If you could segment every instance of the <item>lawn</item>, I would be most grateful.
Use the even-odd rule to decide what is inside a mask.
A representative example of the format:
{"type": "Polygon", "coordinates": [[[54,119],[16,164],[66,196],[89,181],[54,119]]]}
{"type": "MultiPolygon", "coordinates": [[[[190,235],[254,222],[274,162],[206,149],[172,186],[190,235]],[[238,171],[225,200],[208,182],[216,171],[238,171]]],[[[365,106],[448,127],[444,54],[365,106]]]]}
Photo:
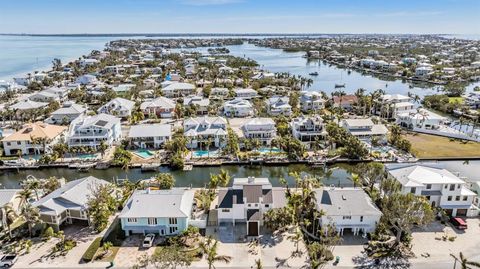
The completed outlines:
{"type": "Polygon", "coordinates": [[[457,103],[462,104],[464,102],[464,98],[462,97],[449,97],[449,103],[457,103]]]}
{"type": "Polygon", "coordinates": [[[418,159],[435,158],[445,158],[452,157],[450,158],[459,157],[459,158],[466,157],[480,157],[480,143],[472,142],[465,143],[457,140],[451,141],[449,138],[431,135],[423,134],[417,134],[413,135],[407,135],[406,138],[411,142],[412,146],[412,151],[418,159]]]}

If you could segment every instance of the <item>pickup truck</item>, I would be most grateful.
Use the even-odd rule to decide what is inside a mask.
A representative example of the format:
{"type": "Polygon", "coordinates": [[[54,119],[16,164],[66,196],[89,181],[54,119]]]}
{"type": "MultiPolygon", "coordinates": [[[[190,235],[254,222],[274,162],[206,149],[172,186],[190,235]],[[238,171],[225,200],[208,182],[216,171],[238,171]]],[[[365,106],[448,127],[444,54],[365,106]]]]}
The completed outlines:
{"type": "Polygon", "coordinates": [[[18,258],[18,256],[13,254],[7,254],[9,255],[4,255],[0,260],[0,267],[8,268],[14,265],[18,258]]]}

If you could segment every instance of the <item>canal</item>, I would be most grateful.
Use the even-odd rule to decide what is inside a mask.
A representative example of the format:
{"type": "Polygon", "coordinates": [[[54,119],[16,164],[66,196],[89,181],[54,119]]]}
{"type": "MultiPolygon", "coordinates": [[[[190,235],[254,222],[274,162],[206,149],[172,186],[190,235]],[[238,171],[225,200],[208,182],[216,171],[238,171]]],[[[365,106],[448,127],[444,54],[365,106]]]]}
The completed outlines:
{"type": "MultiPolygon", "coordinates": [[[[338,164],[330,166],[325,169],[321,167],[314,167],[303,164],[293,164],[281,166],[261,166],[239,165],[225,165],[217,167],[196,167],[189,171],[173,171],[167,167],[161,167],[160,172],[171,173],[176,180],[176,186],[181,187],[202,187],[208,183],[211,174],[218,174],[221,169],[227,170],[232,177],[265,177],[269,178],[274,186],[280,186],[279,179],[283,177],[286,179],[290,186],[294,186],[295,182],[289,174],[292,172],[297,172],[304,176],[308,175],[318,178],[322,184],[328,186],[332,185],[345,187],[353,185],[349,178],[351,173],[355,168],[355,166],[344,164],[338,164]]],[[[0,172],[0,183],[2,188],[19,188],[19,182],[25,179],[28,175],[32,175],[37,178],[46,178],[52,176],[63,177],[68,180],[72,180],[91,175],[111,182],[115,178],[127,178],[132,181],[136,181],[153,177],[157,172],[143,172],[139,169],[130,169],[127,172],[119,168],[110,168],[106,170],[98,170],[92,169],[85,173],[81,173],[74,169],[62,168],[51,168],[47,169],[24,170],[18,171],[4,171],[0,172]]],[[[461,177],[471,181],[480,181],[480,161],[475,160],[470,162],[456,161],[444,161],[436,163],[457,174],[461,177]]]]}

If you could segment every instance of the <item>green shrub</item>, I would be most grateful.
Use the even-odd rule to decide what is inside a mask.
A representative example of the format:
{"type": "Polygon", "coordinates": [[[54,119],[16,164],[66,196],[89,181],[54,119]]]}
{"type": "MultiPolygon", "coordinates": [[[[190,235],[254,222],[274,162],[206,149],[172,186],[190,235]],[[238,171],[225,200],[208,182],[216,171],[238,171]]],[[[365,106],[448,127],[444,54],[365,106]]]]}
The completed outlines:
{"type": "Polygon", "coordinates": [[[85,252],[82,257],[82,260],[87,263],[93,260],[94,256],[101,244],[102,238],[103,237],[97,237],[91,244],[85,252]]]}
{"type": "Polygon", "coordinates": [[[55,233],[52,227],[51,226],[46,229],[45,230],[43,233],[43,238],[48,241],[51,238],[55,235],[55,233]]]}

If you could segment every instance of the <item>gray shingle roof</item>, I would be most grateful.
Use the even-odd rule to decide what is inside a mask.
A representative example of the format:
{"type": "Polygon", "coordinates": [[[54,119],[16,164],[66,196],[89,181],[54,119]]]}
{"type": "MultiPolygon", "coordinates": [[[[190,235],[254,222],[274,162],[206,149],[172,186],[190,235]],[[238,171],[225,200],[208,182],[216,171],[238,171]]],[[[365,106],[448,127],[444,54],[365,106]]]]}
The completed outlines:
{"type": "Polygon", "coordinates": [[[38,207],[42,213],[47,214],[57,215],[67,209],[72,208],[81,209],[79,208],[85,207],[92,190],[95,186],[109,184],[107,181],[91,176],[71,181],[61,187],[53,192],[43,197],[33,204],[33,206],[38,207]]]}
{"type": "Polygon", "coordinates": [[[6,204],[12,201],[20,190],[21,189],[0,189],[0,207],[2,207],[6,204]]]}
{"type": "Polygon", "coordinates": [[[138,125],[134,125],[130,128],[128,136],[129,138],[144,137],[154,137],[163,136],[167,137],[171,136],[171,125],[167,124],[142,124],[138,125]]]}

